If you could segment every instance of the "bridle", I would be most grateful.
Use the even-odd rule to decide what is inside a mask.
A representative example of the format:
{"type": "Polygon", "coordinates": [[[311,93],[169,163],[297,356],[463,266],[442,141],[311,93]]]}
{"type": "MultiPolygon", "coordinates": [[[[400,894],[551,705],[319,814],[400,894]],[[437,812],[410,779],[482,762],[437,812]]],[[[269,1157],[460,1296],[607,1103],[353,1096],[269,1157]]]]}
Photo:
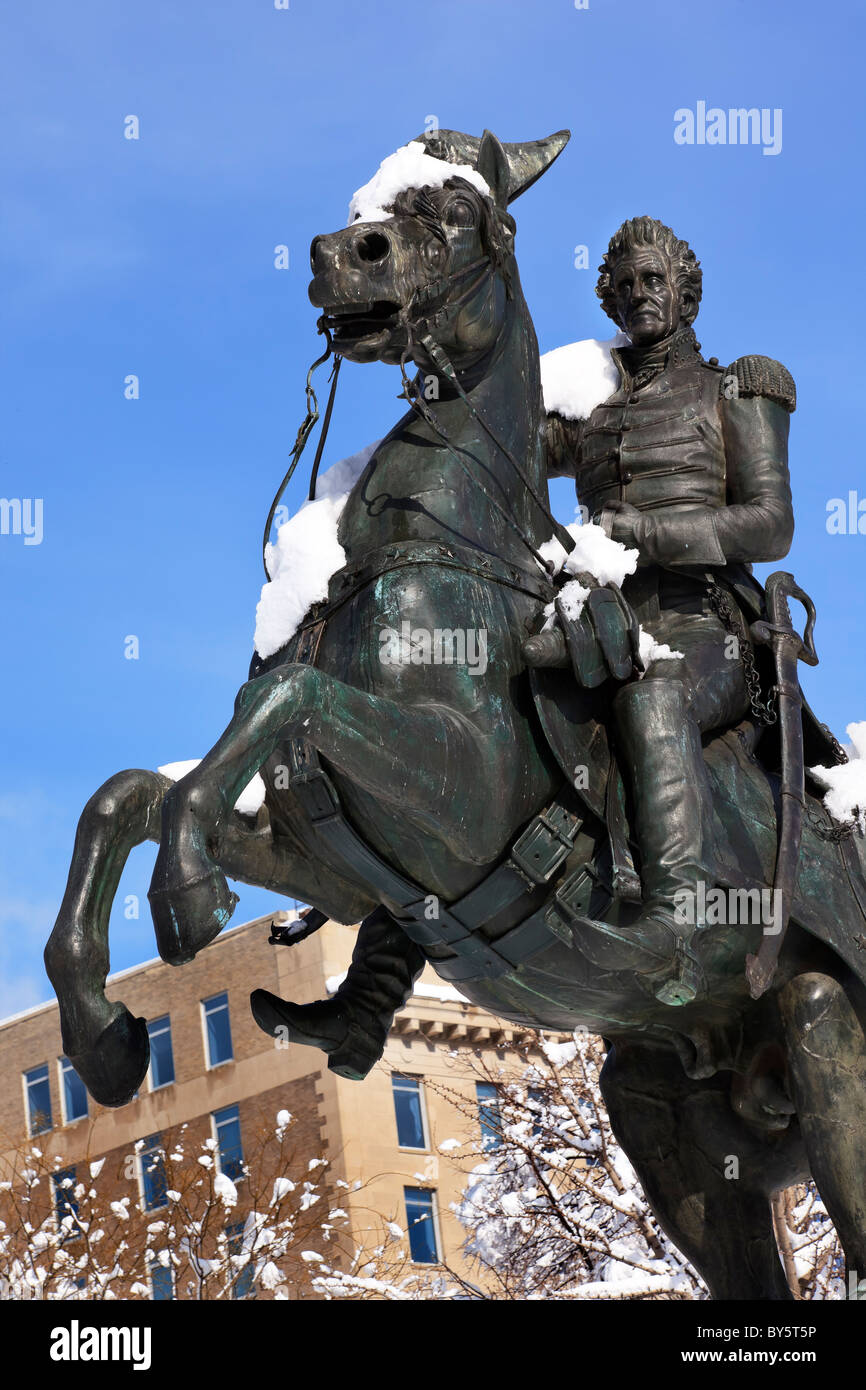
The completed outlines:
{"type": "MultiPolygon", "coordinates": [[[[468,411],[512,468],[551,527],[554,535],[569,553],[576,544],[567,530],[553,515],[520,464],[469,398],[446,351],[434,338],[431,330],[472,298],[494,271],[491,255],[485,255],[457,270],[420,285],[396,318],[406,333],[406,345],[399,360],[403,389],[400,394],[427,423],[472,484],[513,531],[545,572],[552,574],[557,566],[544,559],[511,510],[506,509],[464,462],[419,387],[418,378],[409,379],[405,366],[420,346],[465,404],[468,411]],[[479,272],[457,299],[444,299],[453,283],[473,274],[479,272]]],[[[333,355],[334,363],[330,377],[330,391],[311,473],[308,500],[315,500],[316,481],[333,410],[342,356],[336,351],[323,314],[318,321],[316,330],[326,338],[326,349],[310,366],[306,380],[306,413],[295,440],[288,469],[274,497],[265,526],[262,545],[265,574],[270,579],[266,556],[273,519],[319,416],[318,401],[312,382],[313,373],[333,355]]]]}

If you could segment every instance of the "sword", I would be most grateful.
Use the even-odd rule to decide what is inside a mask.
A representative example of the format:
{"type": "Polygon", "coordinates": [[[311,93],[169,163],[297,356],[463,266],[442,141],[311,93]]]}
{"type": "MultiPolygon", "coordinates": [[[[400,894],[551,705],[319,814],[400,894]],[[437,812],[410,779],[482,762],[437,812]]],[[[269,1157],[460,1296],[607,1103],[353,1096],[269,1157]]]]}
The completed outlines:
{"type": "Polygon", "coordinates": [[[781,753],[780,824],[774,879],[774,903],[781,901],[781,917],[773,934],[764,934],[756,954],[746,956],[746,975],[753,999],[760,998],[772,982],[790,917],[798,873],[803,816],[805,808],[805,781],[802,718],[802,696],[798,675],[798,660],[815,667],[818,663],[813,637],[816,612],[813,602],[790,573],[780,571],[772,574],[766,582],[766,606],[769,620],[759,620],[751,625],[750,631],[754,642],[771,645],[775,661],[781,753]],[[788,605],[790,597],[799,600],[806,610],[807,620],[803,638],[794,627],[788,605]]]}

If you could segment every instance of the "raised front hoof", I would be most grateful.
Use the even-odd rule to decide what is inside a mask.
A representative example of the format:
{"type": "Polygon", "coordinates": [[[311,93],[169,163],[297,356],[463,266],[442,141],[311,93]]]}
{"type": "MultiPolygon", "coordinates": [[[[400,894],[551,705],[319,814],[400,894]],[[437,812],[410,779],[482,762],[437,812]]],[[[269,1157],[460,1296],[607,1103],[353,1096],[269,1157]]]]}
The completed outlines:
{"type": "Polygon", "coordinates": [[[103,1106],[120,1107],[132,1100],[142,1083],[147,1072],[150,1056],[149,1038],[145,1019],[135,1017],[124,1007],[122,1011],[103,1031],[92,1048],[79,1054],[70,1055],[69,1059],[94,1100],[103,1106]]]}
{"type": "Polygon", "coordinates": [[[159,953],[166,964],[179,965],[187,963],[216,938],[228,923],[239,900],[238,895],[231,891],[221,870],[215,866],[205,874],[175,886],[152,886],[148,894],[159,953]]]}

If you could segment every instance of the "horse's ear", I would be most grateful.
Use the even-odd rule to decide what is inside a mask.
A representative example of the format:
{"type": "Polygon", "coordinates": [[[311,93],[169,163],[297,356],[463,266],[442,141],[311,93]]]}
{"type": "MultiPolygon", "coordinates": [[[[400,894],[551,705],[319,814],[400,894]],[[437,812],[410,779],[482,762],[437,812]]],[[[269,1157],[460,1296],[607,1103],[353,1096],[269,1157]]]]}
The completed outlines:
{"type": "Polygon", "coordinates": [[[503,209],[507,207],[510,178],[510,170],[507,156],[501,143],[491,131],[485,129],[481,141],[476,165],[477,171],[485,180],[490,188],[496,205],[503,209]]]}

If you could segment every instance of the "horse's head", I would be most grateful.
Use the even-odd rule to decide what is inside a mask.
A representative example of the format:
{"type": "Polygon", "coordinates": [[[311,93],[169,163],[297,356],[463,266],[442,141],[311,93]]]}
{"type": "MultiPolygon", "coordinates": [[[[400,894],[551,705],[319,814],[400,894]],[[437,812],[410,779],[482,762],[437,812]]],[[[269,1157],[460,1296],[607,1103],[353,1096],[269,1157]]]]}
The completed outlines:
{"type": "Polygon", "coordinates": [[[397,363],[422,333],[429,329],[455,359],[466,361],[487,348],[498,332],[512,280],[514,223],[506,207],[547,169],[570,138],[565,130],[536,143],[503,146],[489,131],[480,139],[457,132],[436,131],[407,145],[385,160],[374,178],[354,195],[346,229],[315,238],[310,249],[314,277],[309,290],[311,302],[320,308],[338,353],[353,360],[397,363]]]}

